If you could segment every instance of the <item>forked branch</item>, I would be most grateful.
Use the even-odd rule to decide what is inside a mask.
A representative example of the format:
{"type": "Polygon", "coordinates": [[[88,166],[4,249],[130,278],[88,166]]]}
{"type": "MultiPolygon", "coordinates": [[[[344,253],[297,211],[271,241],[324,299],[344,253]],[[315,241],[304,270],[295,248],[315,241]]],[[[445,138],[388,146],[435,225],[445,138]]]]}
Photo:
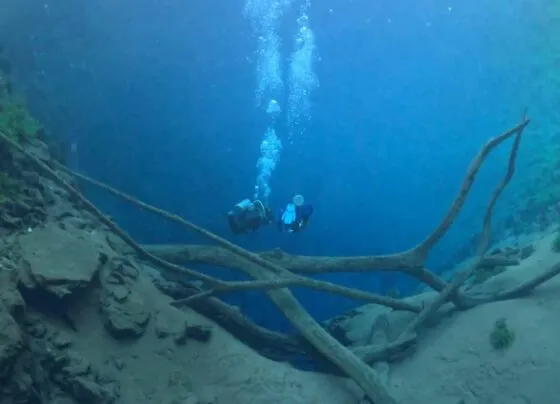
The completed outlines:
{"type": "Polygon", "coordinates": [[[143,248],[47,165],[0,131],[0,138],[24,155],[94,214],[99,220],[118,235],[142,258],[150,261],[165,270],[186,275],[204,281],[206,289],[184,301],[176,301],[175,304],[195,302],[219,293],[258,289],[265,289],[272,300],[307,340],[349,376],[378,404],[396,403],[371,369],[353,354],[343,347],[319,326],[299,304],[286,287],[303,286],[340,294],[402,310],[408,310],[419,314],[396,340],[384,348],[362,347],[355,352],[366,362],[376,359],[384,359],[414,342],[416,330],[447,301],[452,301],[463,309],[495,299],[512,297],[525,293],[560,272],[560,268],[555,268],[547,274],[505,294],[489,297],[471,296],[460,293],[459,288],[478,266],[482,264],[489,244],[491,228],[490,221],[495,203],[510,180],[515,170],[515,162],[522,134],[529,121],[524,115],[521,123],[487,143],[472,161],[458,194],[442,221],[427,238],[412,249],[391,255],[360,257],[301,257],[288,255],[278,251],[259,255],[246,250],[180,217],[147,204],[95,180],[60,167],[75,176],[98,186],[147,210],[179,223],[216,243],[220,247],[204,246],[183,246],[180,263],[197,261],[223,265],[244,271],[256,280],[245,282],[230,282],[221,280],[169,262],[165,252],[153,247],[143,248]],[[476,176],[485,160],[493,149],[511,136],[515,136],[505,177],[495,190],[485,215],[477,259],[470,268],[457,274],[451,282],[447,283],[429,271],[424,266],[428,253],[450,228],[468,197],[476,176]],[[312,279],[292,272],[309,273],[337,270],[346,271],[364,271],[397,270],[415,277],[441,293],[435,300],[423,308],[402,300],[392,299],[326,282],[312,279]]]}

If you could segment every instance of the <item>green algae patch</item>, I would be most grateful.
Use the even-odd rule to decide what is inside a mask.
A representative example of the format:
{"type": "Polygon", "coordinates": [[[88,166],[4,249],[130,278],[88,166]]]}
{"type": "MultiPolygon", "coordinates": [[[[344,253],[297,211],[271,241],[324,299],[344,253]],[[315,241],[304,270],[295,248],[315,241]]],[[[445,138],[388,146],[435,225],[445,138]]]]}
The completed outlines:
{"type": "Polygon", "coordinates": [[[13,93],[12,85],[10,80],[7,76],[0,74],[0,131],[13,139],[20,141],[27,139],[32,139],[37,137],[43,129],[43,127],[38,120],[33,117],[23,99],[13,93]]]}

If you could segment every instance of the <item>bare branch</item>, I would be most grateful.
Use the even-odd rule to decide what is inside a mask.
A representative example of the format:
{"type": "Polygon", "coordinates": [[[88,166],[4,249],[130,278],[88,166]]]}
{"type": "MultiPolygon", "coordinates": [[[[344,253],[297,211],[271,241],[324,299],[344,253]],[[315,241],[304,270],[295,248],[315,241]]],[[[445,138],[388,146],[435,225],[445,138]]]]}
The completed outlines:
{"type": "Polygon", "coordinates": [[[299,276],[293,276],[288,279],[277,279],[270,281],[248,281],[230,282],[226,285],[214,287],[183,299],[177,300],[172,303],[175,306],[179,306],[188,305],[194,301],[221,293],[225,293],[237,291],[258,290],[269,290],[295,286],[302,287],[308,287],[314,289],[337,294],[364,301],[371,303],[383,305],[394,309],[418,313],[422,310],[421,306],[407,302],[401,299],[396,299],[371,293],[326,282],[323,282],[299,276]]]}
{"type": "MultiPolygon", "coordinates": [[[[407,344],[416,338],[416,332],[425,322],[429,318],[445,303],[455,294],[459,294],[459,299],[462,308],[469,308],[458,292],[458,290],[480,265],[489,246],[491,237],[491,220],[494,207],[503,191],[512,178],[515,171],[515,167],[516,159],[523,131],[527,124],[519,126],[510,153],[507,171],[504,177],[493,193],[492,197],[487,208],[483,222],[483,229],[478,249],[478,256],[474,263],[468,268],[457,273],[454,278],[440,293],[436,299],[425,307],[422,311],[391,344],[381,349],[376,348],[370,352],[366,350],[362,351],[362,359],[368,362],[383,355],[388,355],[393,351],[407,344]]],[[[527,122],[524,115],[523,122],[527,122]]]]}
{"type": "Polygon", "coordinates": [[[463,296],[467,306],[472,307],[493,302],[520,298],[529,294],[537,287],[556,276],[560,273],[560,261],[544,272],[504,292],[488,294],[478,294],[471,292],[463,296]]]}
{"type": "MultiPolygon", "coordinates": [[[[457,217],[465,203],[472,187],[476,176],[485,160],[494,148],[512,136],[516,135],[518,140],[525,127],[531,122],[523,113],[521,123],[502,134],[489,140],[472,161],[468,169],[459,192],[452,204],[443,220],[438,226],[426,239],[413,249],[414,251],[425,259],[428,253],[447,232],[457,217]]],[[[515,160],[517,152],[517,145],[513,159],[515,160]]],[[[508,177],[506,184],[510,181],[508,177]]],[[[499,193],[504,189],[501,187],[499,193]]],[[[510,167],[511,165],[511,155],[510,157],[510,167]]]]}
{"type": "MultiPolygon", "coordinates": [[[[141,247],[128,235],[47,165],[28,152],[4,133],[0,132],[0,139],[25,156],[87,208],[103,223],[119,236],[141,257],[166,270],[203,280],[210,289],[188,297],[186,302],[193,304],[201,299],[229,291],[263,289],[297,329],[320,353],[341,369],[359,385],[373,401],[379,404],[392,404],[396,403],[378,377],[364,362],[393,356],[416,342],[416,330],[447,301],[453,301],[459,308],[467,308],[487,300],[460,293],[459,289],[466,279],[483,263],[490,240],[492,212],[496,202],[514,174],[516,157],[522,133],[529,122],[524,115],[521,123],[503,134],[490,140],[472,161],[458,194],[442,221],[428,237],[412,249],[391,255],[362,257],[296,257],[275,250],[270,253],[256,254],[248,251],[176,215],[154,207],[98,181],[61,167],[66,172],[91,183],[158,215],[181,224],[221,246],[221,250],[214,247],[188,246],[186,251],[181,252],[188,262],[199,261],[218,264],[242,270],[256,280],[249,282],[228,282],[185,268],[161,258],[163,253],[141,247]],[[286,287],[303,286],[364,300],[401,310],[419,313],[397,339],[383,348],[365,347],[355,351],[363,360],[342,346],[320,326],[301,306],[286,287]],[[515,135],[506,175],[494,192],[486,212],[477,258],[472,266],[466,270],[458,273],[450,283],[445,282],[424,267],[428,253],[450,228],[464,204],[480,168],[492,150],[504,141],[515,135]],[[396,270],[413,276],[440,292],[435,301],[423,308],[407,302],[297,275],[290,271],[313,273],[335,271],[375,271],[396,270]]],[[[494,300],[526,292],[560,272],[560,268],[503,295],[493,296],[494,300]]],[[[174,303],[185,303],[185,299],[174,303]]]]}

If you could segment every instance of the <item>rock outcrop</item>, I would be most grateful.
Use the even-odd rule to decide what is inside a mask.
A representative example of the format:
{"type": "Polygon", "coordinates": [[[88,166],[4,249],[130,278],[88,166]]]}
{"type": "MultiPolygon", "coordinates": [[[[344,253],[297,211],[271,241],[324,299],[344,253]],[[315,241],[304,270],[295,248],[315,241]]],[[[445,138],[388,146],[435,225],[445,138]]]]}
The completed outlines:
{"type": "Polygon", "coordinates": [[[0,267],[0,403],[47,403],[54,402],[108,404],[115,402],[119,395],[119,385],[117,377],[95,367],[79,353],[72,349],[74,336],[64,331],[65,324],[50,321],[53,313],[58,314],[70,307],[63,307],[73,301],[67,298],[85,291],[91,286],[103,262],[104,255],[97,244],[88,239],[88,234],[75,231],[61,230],[54,222],[14,238],[5,247],[0,267]],[[24,296],[32,303],[26,307],[24,296]]]}
{"type": "Polygon", "coordinates": [[[86,288],[95,277],[102,263],[103,254],[92,241],[88,233],[77,229],[70,231],[60,229],[56,224],[50,224],[44,227],[35,229],[19,237],[19,243],[23,268],[22,281],[25,287],[29,289],[39,289],[47,292],[53,296],[59,298],[67,297],[86,288]]]}
{"type": "Polygon", "coordinates": [[[185,322],[184,314],[169,306],[148,278],[142,274],[133,257],[124,258],[123,242],[111,233],[98,217],[69,195],[68,188],[52,177],[52,172],[39,165],[43,162],[68,184],[77,185],[68,173],[58,170],[52,160],[49,149],[43,141],[45,133],[19,100],[12,99],[11,81],[5,80],[4,61],[0,59],[0,92],[3,97],[0,107],[0,130],[5,138],[0,141],[0,404],[106,404],[181,403],[196,404],[189,378],[189,362],[176,352],[189,346],[183,346],[189,338],[203,344],[211,336],[209,328],[185,322]],[[159,311],[167,311],[176,330],[169,339],[156,336],[155,326],[150,329],[156,305],[159,311]],[[11,141],[17,142],[28,153],[22,153],[11,141]],[[22,125],[22,116],[31,125],[22,125]]]}
{"type": "Polygon", "coordinates": [[[68,400],[63,402],[72,403],[111,404],[119,397],[119,385],[116,376],[96,368],[77,352],[72,349],[73,343],[73,337],[44,323],[37,314],[30,314],[19,328],[21,333],[26,335],[25,349],[12,369],[11,377],[3,385],[2,397],[11,397],[12,401],[7,399],[6,403],[17,402],[39,403],[48,402],[59,402],[56,400],[68,400]]]}
{"type": "Polygon", "coordinates": [[[118,339],[138,338],[144,333],[151,317],[151,312],[146,306],[142,298],[135,288],[139,270],[131,261],[119,258],[114,258],[106,267],[101,278],[102,287],[100,309],[104,324],[107,330],[114,337],[118,339]]]}
{"type": "MultiPolygon", "coordinates": [[[[33,404],[55,403],[60,404],[103,404],[156,402],[197,404],[187,377],[188,367],[172,365],[175,359],[174,350],[179,349],[190,339],[204,344],[211,338],[209,327],[168,318],[169,329],[167,333],[151,319],[155,318],[154,301],[147,300],[145,288],[148,284],[159,299],[161,295],[132,257],[121,255],[122,243],[110,244],[111,234],[88,213],[71,204],[63,191],[53,185],[49,189],[49,204],[32,228],[24,226],[24,222],[12,221],[13,227],[0,223],[0,270],[0,404],[26,403],[33,404]],[[130,362],[150,355],[170,366],[173,371],[162,369],[164,384],[160,380],[130,381],[131,375],[151,371],[129,366],[130,362]],[[146,335],[160,343],[156,346],[148,345],[152,350],[138,348],[140,353],[127,353],[146,335]],[[97,347],[83,342],[92,338],[97,347]],[[112,354],[105,351],[115,343],[112,354]],[[153,322],[153,330],[147,332],[153,322]]],[[[176,311],[165,304],[168,310],[176,311]]],[[[41,178],[35,182],[47,181],[41,178]]]]}

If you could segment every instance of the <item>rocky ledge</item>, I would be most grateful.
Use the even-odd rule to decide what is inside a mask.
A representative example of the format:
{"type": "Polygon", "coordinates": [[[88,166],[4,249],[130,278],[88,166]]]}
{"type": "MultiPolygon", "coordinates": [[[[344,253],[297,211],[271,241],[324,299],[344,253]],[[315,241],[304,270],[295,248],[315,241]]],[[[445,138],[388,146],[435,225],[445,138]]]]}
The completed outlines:
{"type": "Polygon", "coordinates": [[[127,363],[143,358],[142,338],[151,338],[159,343],[157,350],[164,348],[171,370],[175,353],[190,339],[202,344],[211,337],[211,329],[198,325],[166,320],[167,316],[154,309],[157,305],[148,300],[145,290],[148,284],[157,292],[146,271],[129,256],[125,256],[107,240],[113,236],[86,212],[73,205],[63,191],[50,181],[33,174],[19,179],[26,190],[25,195],[36,195],[26,198],[26,215],[20,217],[17,209],[4,209],[0,218],[1,233],[0,238],[0,404],[28,403],[33,404],[55,403],[60,404],[85,403],[95,404],[156,402],[169,403],[199,403],[192,394],[188,380],[188,370],[181,367],[173,373],[174,381],[161,386],[155,385],[148,391],[140,390],[138,381],[130,382],[131,374],[138,374],[127,363]],[[105,351],[104,346],[112,349],[111,353],[105,351]]]}

